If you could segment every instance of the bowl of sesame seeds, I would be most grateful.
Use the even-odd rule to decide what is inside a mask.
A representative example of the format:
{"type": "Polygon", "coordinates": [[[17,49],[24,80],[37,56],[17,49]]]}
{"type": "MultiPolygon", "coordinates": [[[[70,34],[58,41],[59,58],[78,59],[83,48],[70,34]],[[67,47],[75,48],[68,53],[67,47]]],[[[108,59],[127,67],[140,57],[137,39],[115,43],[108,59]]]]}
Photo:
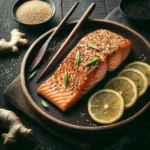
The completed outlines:
{"type": "Polygon", "coordinates": [[[131,20],[142,22],[140,21],[150,22],[150,1],[148,0],[122,0],[120,4],[120,9],[123,15],[130,19],[133,19],[131,20]]]}
{"type": "Polygon", "coordinates": [[[51,0],[42,0],[44,1],[38,0],[19,0],[13,5],[12,10],[12,15],[14,19],[14,20],[23,25],[29,26],[42,25],[50,21],[53,17],[55,13],[55,5],[53,1],[51,0]]]}

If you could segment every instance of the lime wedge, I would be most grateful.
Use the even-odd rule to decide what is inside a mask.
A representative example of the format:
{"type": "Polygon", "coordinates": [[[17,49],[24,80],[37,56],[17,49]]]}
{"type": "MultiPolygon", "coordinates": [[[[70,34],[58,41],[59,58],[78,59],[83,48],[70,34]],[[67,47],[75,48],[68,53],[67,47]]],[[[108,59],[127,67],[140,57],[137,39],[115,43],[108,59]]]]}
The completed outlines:
{"type": "Polygon", "coordinates": [[[118,77],[111,79],[106,85],[106,86],[104,87],[118,91],[120,93],[124,100],[125,108],[129,108],[133,106],[134,105],[136,101],[138,96],[136,95],[138,95],[137,92],[137,88],[135,83],[130,79],[126,77],[118,77]]]}
{"type": "Polygon", "coordinates": [[[135,82],[137,89],[138,93],[138,97],[142,96],[146,91],[148,87],[148,80],[144,74],[140,71],[136,69],[132,68],[127,68],[129,69],[124,69],[123,71],[119,73],[119,76],[124,76],[129,78],[135,82]]]}
{"type": "Polygon", "coordinates": [[[117,91],[110,89],[105,89],[97,92],[92,96],[91,97],[88,102],[88,110],[89,114],[94,121],[98,123],[105,124],[111,124],[117,121],[122,117],[124,110],[124,101],[121,95],[117,91]]]}

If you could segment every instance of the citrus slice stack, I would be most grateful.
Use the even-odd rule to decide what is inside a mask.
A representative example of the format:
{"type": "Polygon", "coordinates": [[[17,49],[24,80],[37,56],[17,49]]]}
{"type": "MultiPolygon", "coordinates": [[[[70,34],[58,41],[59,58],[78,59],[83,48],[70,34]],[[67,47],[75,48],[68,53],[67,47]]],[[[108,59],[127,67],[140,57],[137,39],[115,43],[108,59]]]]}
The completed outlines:
{"type": "Polygon", "coordinates": [[[137,69],[143,73],[144,73],[148,80],[149,85],[150,87],[150,65],[144,62],[138,61],[134,61],[136,62],[133,62],[127,65],[125,68],[133,68],[137,69]]]}
{"type": "Polygon", "coordinates": [[[117,121],[122,117],[124,110],[124,101],[122,97],[117,91],[110,89],[105,89],[97,92],[89,99],[88,104],[88,110],[89,114],[94,121],[98,123],[105,124],[109,124],[113,123],[117,121]]]}
{"type": "Polygon", "coordinates": [[[148,80],[144,74],[140,71],[136,69],[132,68],[129,68],[125,69],[119,73],[119,76],[124,76],[129,78],[135,82],[137,89],[138,93],[138,97],[142,96],[146,91],[148,87],[148,80]]]}
{"type": "Polygon", "coordinates": [[[135,83],[130,79],[126,77],[118,77],[111,79],[106,85],[106,86],[104,87],[118,91],[120,93],[124,100],[125,108],[129,108],[133,106],[134,105],[136,101],[138,96],[136,95],[138,95],[137,92],[137,88],[135,83]]]}

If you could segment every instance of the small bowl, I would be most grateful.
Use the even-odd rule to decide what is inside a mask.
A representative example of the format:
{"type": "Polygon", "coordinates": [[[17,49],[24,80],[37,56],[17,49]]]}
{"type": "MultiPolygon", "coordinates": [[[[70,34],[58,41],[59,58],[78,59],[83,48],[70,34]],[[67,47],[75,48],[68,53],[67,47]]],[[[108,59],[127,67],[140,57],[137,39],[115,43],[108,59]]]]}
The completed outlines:
{"type": "Polygon", "coordinates": [[[16,16],[16,12],[19,7],[25,2],[30,1],[28,0],[20,0],[16,1],[12,7],[12,9],[11,13],[15,21],[19,23],[19,24],[23,24],[21,25],[32,27],[32,26],[36,27],[34,26],[44,25],[50,21],[53,17],[55,14],[56,10],[54,2],[51,0],[44,0],[44,2],[46,2],[50,5],[52,10],[52,14],[50,18],[46,21],[38,24],[26,24],[19,21],[16,16]]]}
{"type": "MultiPolygon", "coordinates": [[[[150,24],[150,19],[140,19],[129,16],[128,14],[124,12],[124,9],[125,5],[128,5],[126,4],[132,1],[138,1],[136,0],[122,0],[120,4],[120,10],[124,16],[125,16],[132,21],[136,23],[139,23],[144,25],[148,24],[146,25],[150,24]]],[[[146,1],[145,2],[146,4],[147,0],[143,0],[142,2],[146,1]]]]}

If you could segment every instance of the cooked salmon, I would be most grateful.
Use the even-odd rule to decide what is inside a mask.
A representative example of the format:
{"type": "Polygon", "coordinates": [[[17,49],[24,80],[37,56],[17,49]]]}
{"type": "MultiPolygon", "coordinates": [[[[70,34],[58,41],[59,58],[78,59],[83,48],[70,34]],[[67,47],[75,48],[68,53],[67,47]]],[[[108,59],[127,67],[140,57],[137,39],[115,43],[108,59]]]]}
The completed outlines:
{"type": "Polygon", "coordinates": [[[37,90],[38,94],[42,95],[44,97],[63,111],[65,111],[73,105],[85,94],[94,86],[100,81],[102,80],[108,70],[111,71],[117,68],[127,57],[130,51],[131,47],[131,41],[117,34],[107,30],[101,29],[88,34],[79,41],[79,42],[68,55],[60,65],[53,75],[40,86],[37,90]],[[76,57],[77,51],[80,55],[76,57]],[[77,59],[79,60],[79,63],[76,63],[77,59]]]}

